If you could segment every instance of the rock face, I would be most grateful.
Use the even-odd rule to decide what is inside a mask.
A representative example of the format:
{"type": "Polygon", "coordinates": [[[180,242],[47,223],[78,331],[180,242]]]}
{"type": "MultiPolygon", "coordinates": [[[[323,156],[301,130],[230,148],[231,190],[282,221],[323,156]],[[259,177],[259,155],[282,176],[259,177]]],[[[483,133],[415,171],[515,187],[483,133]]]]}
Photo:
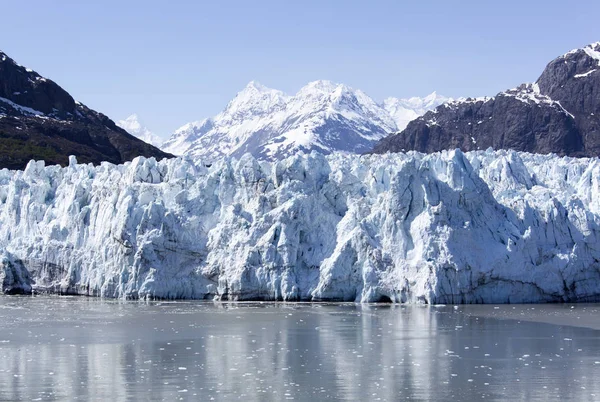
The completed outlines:
{"type": "Polygon", "coordinates": [[[389,98],[381,105],[359,90],[327,81],[316,81],[308,84],[292,97],[280,91],[268,88],[256,82],[251,82],[215,117],[187,124],[180,128],[162,145],[162,149],[173,154],[193,156],[210,163],[223,156],[241,157],[245,152],[264,160],[278,160],[302,151],[307,152],[314,150],[327,154],[336,151],[355,153],[363,153],[371,149],[377,141],[398,129],[398,125],[404,126],[406,122],[433,108],[446,99],[434,93],[424,99],[418,98],[403,99],[389,98]]]}
{"type": "Polygon", "coordinates": [[[30,159],[42,159],[51,164],[67,164],[69,155],[76,155],[80,161],[98,164],[103,161],[121,163],[140,155],[162,158],[170,155],[130,135],[103,114],[96,112],[77,102],[64,90],[54,82],[16,63],[4,53],[0,52],[0,168],[23,169],[30,159]]]}
{"type": "Polygon", "coordinates": [[[498,149],[510,149],[538,153],[553,153],[572,156],[600,156],[600,41],[581,49],[574,50],[550,62],[535,84],[524,84],[514,89],[503,92],[492,98],[474,99],[463,99],[444,104],[408,124],[406,129],[382,140],[374,148],[373,153],[398,152],[404,150],[417,150],[423,152],[436,152],[441,150],[459,148],[465,151],[491,148],[498,149]]]}
{"type": "Polygon", "coordinates": [[[4,292],[53,292],[131,298],[212,298],[228,300],[329,300],[446,303],[561,302],[600,301],[600,161],[502,151],[472,152],[465,154],[458,150],[427,155],[416,153],[367,156],[313,153],[291,157],[278,162],[259,162],[248,154],[239,160],[225,158],[209,167],[185,158],[158,161],[141,157],[123,165],[80,165],[72,158],[68,167],[44,166],[43,162],[30,162],[24,171],[0,170],[0,279],[4,292]]]}

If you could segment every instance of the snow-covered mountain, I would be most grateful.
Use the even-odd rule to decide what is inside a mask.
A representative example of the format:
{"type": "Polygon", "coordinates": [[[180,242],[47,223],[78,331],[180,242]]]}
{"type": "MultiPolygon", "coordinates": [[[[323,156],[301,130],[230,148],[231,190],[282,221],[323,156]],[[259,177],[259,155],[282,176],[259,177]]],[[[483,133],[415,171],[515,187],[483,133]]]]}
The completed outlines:
{"type": "Polygon", "coordinates": [[[247,152],[261,159],[276,160],[294,154],[300,150],[306,151],[317,150],[326,154],[336,151],[359,153],[369,151],[376,142],[398,128],[396,120],[402,121],[400,106],[406,111],[410,110],[416,117],[439,104],[443,98],[433,94],[424,99],[395,100],[398,106],[394,108],[392,100],[388,100],[389,108],[374,101],[362,91],[328,81],[314,81],[304,87],[295,95],[289,96],[280,91],[268,88],[254,81],[248,84],[217,116],[184,125],[173,134],[162,146],[163,150],[178,155],[186,154],[209,162],[226,155],[239,157],[247,152]]]}
{"type": "Polygon", "coordinates": [[[164,140],[147,128],[140,120],[137,114],[133,114],[123,120],[120,120],[116,122],[117,125],[136,137],[147,143],[152,145],[158,147],[164,142],[164,140]]]}
{"type": "Polygon", "coordinates": [[[428,111],[435,109],[438,106],[453,99],[438,94],[435,91],[423,98],[417,97],[413,97],[405,99],[390,97],[384,100],[383,106],[387,112],[391,115],[395,122],[397,131],[402,131],[407,126],[409,122],[423,115],[428,111]]]}
{"type": "Polygon", "coordinates": [[[298,155],[276,162],[259,162],[248,154],[240,159],[225,158],[209,166],[189,158],[153,159],[138,158],[123,165],[103,164],[97,167],[72,161],[66,168],[31,161],[24,171],[0,170],[0,290],[10,293],[40,291],[136,298],[201,298],[228,300],[329,300],[452,303],[563,302],[600,301],[600,159],[578,159],[504,151],[477,151],[464,154],[458,150],[425,155],[414,152],[382,155],[298,155]]]}

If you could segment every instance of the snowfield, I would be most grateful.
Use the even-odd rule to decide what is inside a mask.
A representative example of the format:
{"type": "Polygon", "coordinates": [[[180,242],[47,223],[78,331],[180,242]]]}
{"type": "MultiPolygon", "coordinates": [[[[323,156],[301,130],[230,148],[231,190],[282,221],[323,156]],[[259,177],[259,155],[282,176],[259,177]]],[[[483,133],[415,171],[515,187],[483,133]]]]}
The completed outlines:
{"type": "Polygon", "coordinates": [[[224,159],[208,167],[185,158],[159,161],[140,157],[123,165],[78,165],[72,156],[70,167],[44,166],[44,162],[30,162],[24,171],[0,170],[0,279],[4,293],[51,292],[125,298],[183,298],[237,300],[328,300],[368,302],[474,303],[600,301],[600,167],[598,159],[577,159],[503,151],[461,152],[457,150],[428,155],[415,153],[368,156],[314,153],[290,157],[278,162],[260,162],[249,155],[237,159],[224,159]]]}

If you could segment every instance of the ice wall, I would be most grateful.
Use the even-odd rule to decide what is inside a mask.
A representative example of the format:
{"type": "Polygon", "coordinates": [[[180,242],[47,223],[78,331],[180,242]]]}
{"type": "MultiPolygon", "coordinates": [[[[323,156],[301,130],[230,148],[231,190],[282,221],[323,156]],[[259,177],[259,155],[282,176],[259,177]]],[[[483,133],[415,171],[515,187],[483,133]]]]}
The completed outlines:
{"type": "Polygon", "coordinates": [[[338,300],[367,302],[486,303],[561,301],[596,301],[600,299],[599,182],[599,159],[577,159],[499,151],[462,153],[458,150],[427,155],[415,153],[366,156],[334,154],[326,157],[319,154],[299,155],[274,163],[260,162],[247,155],[238,160],[226,159],[209,167],[184,158],[157,161],[141,157],[123,165],[78,165],[73,157],[69,167],[44,166],[43,162],[30,162],[24,171],[0,170],[0,282],[5,293],[51,292],[127,298],[179,298],[249,300],[338,300]]]}

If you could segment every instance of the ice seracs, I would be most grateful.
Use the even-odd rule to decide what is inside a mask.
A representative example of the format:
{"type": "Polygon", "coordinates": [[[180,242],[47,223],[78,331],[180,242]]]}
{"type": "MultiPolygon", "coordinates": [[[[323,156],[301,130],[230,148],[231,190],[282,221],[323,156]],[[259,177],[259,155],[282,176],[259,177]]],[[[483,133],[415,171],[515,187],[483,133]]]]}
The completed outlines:
{"type": "MultiPolygon", "coordinates": [[[[248,152],[260,159],[269,160],[281,159],[301,151],[308,152],[316,150],[326,154],[336,151],[362,153],[370,150],[374,143],[389,133],[397,130],[397,119],[384,105],[380,105],[363,92],[344,85],[325,80],[317,80],[309,83],[291,97],[280,91],[268,88],[252,80],[217,116],[194,123],[188,123],[176,131],[162,146],[165,151],[179,155],[187,155],[207,161],[213,161],[224,156],[240,156],[248,152]]],[[[443,98],[433,94],[425,99],[412,98],[404,107],[408,111],[412,104],[411,116],[418,116],[441,102],[443,98]]]]}
{"type": "Polygon", "coordinates": [[[73,157],[66,168],[31,161],[24,171],[0,170],[0,281],[4,292],[45,291],[127,298],[201,298],[228,300],[327,300],[444,303],[565,302],[600,300],[600,180],[599,159],[577,159],[503,151],[481,151],[466,153],[457,150],[425,155],[416,152],[365,156],[336,153],[326,156],[315,152],[272,162],[260,161],[250,155],[220,160],[210,166],[189,157],[158,161],[141,157],[123,165],[81,165],[73,157]]]}

